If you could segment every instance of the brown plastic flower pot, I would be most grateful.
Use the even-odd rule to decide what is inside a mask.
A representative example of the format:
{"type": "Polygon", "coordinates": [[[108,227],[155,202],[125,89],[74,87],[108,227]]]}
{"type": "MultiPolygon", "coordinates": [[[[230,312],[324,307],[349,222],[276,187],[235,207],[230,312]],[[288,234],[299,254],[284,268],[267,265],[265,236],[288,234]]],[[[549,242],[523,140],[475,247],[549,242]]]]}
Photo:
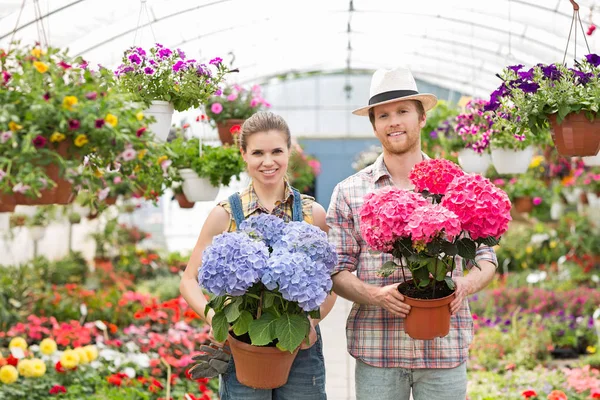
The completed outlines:
{"type": "Polygon", "coordinates": [[[185,209],[190,209],[194,207],[196,202],[192,202],[188,200],[184,193],[178,193],[174,196],[178,202],[180,208],[185,209]]]}
{"type": "Polygon", "coordinates": [[[299,348],[292,353],[280,350],[276,347],[268,347],[254,346],[240,341],[229,335],[228,340],[232,353],[233,358],[235,362],[236,374],[238,381],[244,385],[257,389],[272,389],[280,387],[287,383],[288,378],[291,367],[298,353],[299,348]]]}
{"type": "Polygon", "coordinates": [[[513,204],[516,211],[520,213],[529,213],[533,210],[534,206],[532,198],[529,196],[524,196],[522,197],[515,198],[515,199],[513,204]]]}
{"type": "Polygon", "coordinates": [[[233,135],[230,131],[234,125],[242,125],[245,120],[241,119],[229,119],[221,123],[217,123],[217,128],[220,140],[224,144],[234,145],[234,139],[233,135]]]}
{"type": "Polygon", "coordinates": [[[14,196],[15,195],[0,193],[0,213],[3,212],[14,212],[16,206],[16,202],[14,196]]]}
{"type": "Polygon", "coordinates": [[[581,113],[571,113],[567,115],[560,125],[557,122],[557,114],[548,115],[550,121],[552,138],[559,153],[564,156],[595,156],[600,151],[600,119],[595,119],[592,123],[585,115],[582,111],[581,113]]]}
{"type": "Polygon", "coordinates": [[[429,300],[412,298],[405,295],[405,303],[411,306],[411,310],[404,320],[404,329],[407,335],[414,339],[421,340],[431,340],[437,337],[444,337],[449,334],[451,316],[449,304],[454,300],[455,294],[454,293],[442,298],[429,300]]]}
{"type": "Polygon", "coordinates": [[[115,205],[117,200],[117,199],[116,195],[115,197],[108,197],[104,199],[104,203],[107,205],[115,205]]]}

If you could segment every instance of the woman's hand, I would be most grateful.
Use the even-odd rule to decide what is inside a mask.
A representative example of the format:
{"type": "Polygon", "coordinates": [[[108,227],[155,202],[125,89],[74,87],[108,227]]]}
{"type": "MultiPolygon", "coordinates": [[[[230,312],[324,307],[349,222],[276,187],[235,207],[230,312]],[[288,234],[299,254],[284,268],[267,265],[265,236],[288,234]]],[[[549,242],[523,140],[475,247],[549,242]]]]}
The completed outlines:
{"type": "Polygon", "coordinates": [[[310,328],[308,336],[307,335],[308,341],[308,345],[306,340],[303,341],[300,347],[301,350],[309,349],[310,348],[315,344],[318,339],[318,336],[312,319],[309,319],[310,323],[310,328]]]}

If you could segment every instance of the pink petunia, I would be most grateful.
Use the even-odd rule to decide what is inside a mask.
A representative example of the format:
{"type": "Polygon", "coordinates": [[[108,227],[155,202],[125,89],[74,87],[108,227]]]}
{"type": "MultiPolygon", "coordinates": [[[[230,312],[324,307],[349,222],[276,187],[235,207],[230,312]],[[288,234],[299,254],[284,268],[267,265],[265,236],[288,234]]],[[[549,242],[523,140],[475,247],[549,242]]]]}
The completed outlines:
{"type": "Polygon", "coordinates": [[[137,153],[134,149],[130,148],[128,149],[127,149],[121,153],[121,158],[125,161],[130,161],[135,159],[137,155],[137,153]]]}
{"type": "Polygon", "coordinates": [[[223,110],[223,106],[219,103],[213,103],[211,107],[211,111],[215,114],[220,114],[223,110]]]}

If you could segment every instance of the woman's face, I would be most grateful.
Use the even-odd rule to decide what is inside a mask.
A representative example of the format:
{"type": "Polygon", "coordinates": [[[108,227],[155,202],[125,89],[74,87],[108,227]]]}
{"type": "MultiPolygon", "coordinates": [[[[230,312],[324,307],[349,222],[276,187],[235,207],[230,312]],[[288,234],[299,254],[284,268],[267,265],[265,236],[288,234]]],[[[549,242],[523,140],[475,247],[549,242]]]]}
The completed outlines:
{"type": "Polygon", "coordinates": [[[264,132],[258,132],[249,136],[246,141],[246,152],[242,149],[241,154],[247,165],[249,174],[254,180],[259,182],[264,185],[269,185],[278,183],[283,180],[286,174],[289,160],[290,152],[287,143],[287,139],[284,133],[277,130],[272,130],[264,132]]]}

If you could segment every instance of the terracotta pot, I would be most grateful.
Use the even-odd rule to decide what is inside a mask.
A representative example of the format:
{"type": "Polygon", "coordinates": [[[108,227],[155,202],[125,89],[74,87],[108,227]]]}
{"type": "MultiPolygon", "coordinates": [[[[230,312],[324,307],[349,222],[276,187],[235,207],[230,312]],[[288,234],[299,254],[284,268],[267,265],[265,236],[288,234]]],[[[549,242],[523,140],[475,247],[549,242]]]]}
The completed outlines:
{"type": "Polygon", "coordinates": [[[217,123],[217,128],[220,140],[223,144],[227,144],[234,145],[234,138],[230,130],[234,125],[242,125],[245,120],[241,119],[229,119],[222,123],[217,123]]]}
{"type": "Polygon", "coordinates": [[[13,194],[6,194],[0,193],[0,213],[5,212],[14,212],[16,206],[16,202],[13,194]]]}
{"type": "Polygon", "coordinates": [[[180,208],[185,209],[190,209],[194,207],[195,206],[195,202],[193,202],[189,201],[183,193],[177,193],[175,196],[177,200],[180,207],[180,208]]]}
{"type": "Polygon", "coordinates": [[[236,373],[237,380],[244,385],[257,389],[272,389],[286,385],[291,367],[298,353],[299,349],[292,353],[280,350],[276,347],[268,347],[254,346],[240,341],[229,335],[228,340],[235,363],[236,373]]]}
{"type": "Polygon", "coordinates": [[[579,200],[581,204],[587,205],[589,204],[587,194],[586,192],[582,192],[580,195],[579,200]]]}
{"type": "Polygon", "coordinates": [[[557,114],[548,115],[550,121],[552,138],[559,153],[564,156],[595,156],[600,150],[600,120],[596,119],[592,122],[589,121],[583,112],[579,113],[571,113],[567,115],[560,125],[557,122],[557,114]]]}
{"type": "Polygon", "coordinates": [[[421,340],[431,340],[437,337],[443,337],[449,334],[450,326],[450,319],[451,317],[449,305],[455,297],[454,292],[450,295],[439,299],[416,299],[404,295],[406,303],[412,307],[404,322],[404,329],[407,335],[414,339],[421,340]]]}
{"type": "Polygon", "coordinates": [[[117,199],[116,195],[115,197],[109,197],[105,198],[104,203],[108,205],[112,205],[116,204],[117,199]]]}
{"type": "Polygon", "coordinates": [[[533,210],[534,206],[532,198],[529,196],[522,196],[524,197],[519,197],[514,199],[513,205],[517,212],[522,213],[529,213],[533,210]]]}

